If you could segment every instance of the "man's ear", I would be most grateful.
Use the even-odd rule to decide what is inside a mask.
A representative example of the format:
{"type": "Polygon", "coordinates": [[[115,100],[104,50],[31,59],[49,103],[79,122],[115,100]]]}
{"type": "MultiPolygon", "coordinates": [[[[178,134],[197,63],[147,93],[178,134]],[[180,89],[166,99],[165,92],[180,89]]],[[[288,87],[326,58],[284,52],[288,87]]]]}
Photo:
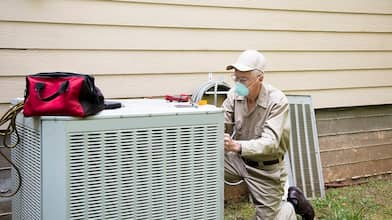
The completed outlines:
{"type": "Polygon", "coordinates": [[[263,80],[264,74],[260,74],[259,76],[258,74],[258,79],[261,83],[263,80]]]}

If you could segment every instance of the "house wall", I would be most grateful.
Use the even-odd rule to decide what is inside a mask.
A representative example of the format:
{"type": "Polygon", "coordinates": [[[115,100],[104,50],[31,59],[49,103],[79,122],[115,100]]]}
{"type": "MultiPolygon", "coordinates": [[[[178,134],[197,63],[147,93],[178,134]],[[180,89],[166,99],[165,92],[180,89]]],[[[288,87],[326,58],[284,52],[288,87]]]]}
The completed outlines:
{"type": "Polygon", "coordinates": [[[10,99],[23,96],[25,84],[24,75],[47,71],[70,71],[93,74],[107,98],[120,98],[161,96],[166,94],[191,93],[202,83],[207,81],[207,73],[213,71],[215,78],[222,78],[231,84],[230,73],[225,72],[225,66],[234,61],[242,49],[253,48],[262,51],[268,59],[266,80],[289,94],[312,94],[316,108],[369,105],[392,103],[392,90],[392,18],[392,2],[388,0],[350,0],[343,3],[337,0],[325,1],[291,1],[287,0],[275,1],[260,0],[246,1],[227,0],[223,1],[148,0],[126,1],[40,1],[2,0],[0,4],[0,111],[4,112],[10,99]]]}
{"type": "MultiPolygon", "coordinates": [[[[388,147],[376,137],[390,137],[387,131],[365,131],[365,135],[377,140],[377,147],[356,149],[359,144],[341,145],[335,142],[356,138],[338,130],[370,120],[371,124],[385,125],[380,117],[363,117],[353,113],[350,117],[337,120],[334,115],[323,111],[329,108],[392,104],[392,1],[388,0],[328,0],[277,1],[259,0],[240,1],[230,0],[212,1],[196,0],[140,0],[130,1],[58,0],[54,1],[2,0],[0,4],[0,114],[4,114],[10,100],[16,97],[23,97],[25,84],[24,77],[28,74],[53,71],[70,71],[95,75],[97,84],[107,98],[158,97],[168,94],[191,93],[201,84],[208,80],[207,73],[212,72],[215,78],[231,83],[230,74],[225,71],[225,66],[234,61],[242,50],[252,48],[262,51],[268,60],[265,80],[281,89],[287,94],[301,94],[312,95],[317,114],[324,170],[328,180],[340,179],[343,174],[334,174],[339,169],[348,169],[352,166],[341,165],[331,155],[339,150],[361,152],[367,149],[388,151],[388,147]]],[[[384,166],[380,155],[378,162],[368,162],[384,166]]],[[[360,139],[363,133],[356,133],[360,139]]],[[[357,164],[353,158],[350,164],[357,164]]]]}

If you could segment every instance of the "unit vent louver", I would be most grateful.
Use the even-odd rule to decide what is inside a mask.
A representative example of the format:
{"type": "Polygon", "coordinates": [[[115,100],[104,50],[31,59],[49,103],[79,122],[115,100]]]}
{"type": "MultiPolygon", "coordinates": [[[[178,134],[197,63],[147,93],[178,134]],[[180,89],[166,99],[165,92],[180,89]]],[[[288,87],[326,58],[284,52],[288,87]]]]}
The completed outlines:
{"type": "Polygon", "coordinates": [[[218,157],[217,126],[197,126],[195,127],[179,127],[157,128],[111,132],[78,134],[69,133],[70,150],[70,219],[182,219],[214,219],[216,214],[214,209],[209,209],[209,202],[216,203],[217,194],[216,187],[218,179],[214,178],[203,178],[209,176],[213,177],[218,175],[214,160],[218,157]]]}
{"type": "Polygon", "coordinates": [[[290,107],[291,133],[291,141],[289,154],[292,178],[293,182],[289,184],[295,185],[301,188],[307,198],[325,197],[323,176],[322,171],[318,141],[315,117],[312,105],[312,101],[310,96],[299,96],[287,95],[290,107]]]}
{"type": "MultiPolygon", "coordinates": [[[[20,136],[20,141],[18,146],[14,148],[11,157],[12,160],[19,169],[22,174],[22,182],[21,187],[17,195],[13,200],[13,207],[12,211],[14,219],[41,219],[41,214],[40,210],[41,204],[41,175],[40,171],[41,167],[41,152],[40,150],[41,146],[39,132],[33,129],[17,124],[18,132],[20,136]]],[[[13,189],[16,189],[19,180],[17,177],[16,171],[12,169],[13,189]]],[[[12,143],[16,143],[16,136],[12,135],[12,143]]]]}

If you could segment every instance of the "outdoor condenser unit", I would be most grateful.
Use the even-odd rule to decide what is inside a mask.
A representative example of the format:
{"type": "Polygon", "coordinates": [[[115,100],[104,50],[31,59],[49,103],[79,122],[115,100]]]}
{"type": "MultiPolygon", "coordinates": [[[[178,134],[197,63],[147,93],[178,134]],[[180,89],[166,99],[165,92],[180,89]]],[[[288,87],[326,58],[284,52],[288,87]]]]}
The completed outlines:
{"type": "MultiPolygon", "coordinates": [[[[97,115],[82,119],[71,117],[45,116],[25,118],[20,114],[17,120],[21,142],[12,153],[12,159],[20,169],[22,174],[22,188],[12,201],[13,220],[33,220],[37,219],[50,220],[103,219],[223,219],[223,115],[222,110],[213,106],[203,106],[195,107],[167,102],[163,100],[142,99],[123,101],[124,108],[102,111],[97,115]]],[[[13,172],[13,183],[18,182],[14,171],[13,172]]]]}

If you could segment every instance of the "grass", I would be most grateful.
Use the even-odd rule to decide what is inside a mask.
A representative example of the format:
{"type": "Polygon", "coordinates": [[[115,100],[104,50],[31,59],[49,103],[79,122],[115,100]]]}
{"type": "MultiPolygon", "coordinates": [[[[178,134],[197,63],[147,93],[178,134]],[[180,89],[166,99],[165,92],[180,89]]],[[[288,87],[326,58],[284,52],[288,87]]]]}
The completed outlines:
{"type": "Polygon", "coordinates": [[[225,205],[224,215],[224,219],[227,220],[243,220],[252,219],[252,218],[254,215],[255,210],[252,204],[251,204],[247,202],[243,202],[239,203],[230,203],[225,205]]]}
{"type": "MultiPolygon", "coordinates": [[[[353,186],[327,189],[326,192],[326,198],[313,200],[312,203],[316,213],[316,219],[337,220],[365,220],[392,219],[392,179],[390,175],[388,178],[379,179],[377,178],[369,179],[368,183],[353,186]]],[[[243,202],[239,203],[229,203],[225,205],[225,220],[244,220],[253,219],[254,213],[255,211],[253,205],[247,202],[243,202]]]]}

